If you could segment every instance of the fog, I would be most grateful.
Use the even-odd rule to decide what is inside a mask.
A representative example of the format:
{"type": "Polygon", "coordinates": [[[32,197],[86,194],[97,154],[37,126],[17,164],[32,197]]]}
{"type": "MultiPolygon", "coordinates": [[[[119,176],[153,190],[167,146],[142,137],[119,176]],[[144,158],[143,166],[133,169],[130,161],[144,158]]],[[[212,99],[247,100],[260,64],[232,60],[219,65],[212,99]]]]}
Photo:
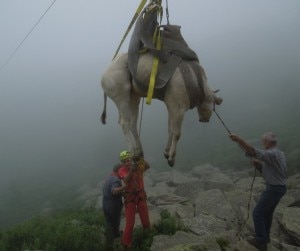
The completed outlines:
{"type": "MultiPolygon", "coordinates": [[[[0,114],[1,118],[0,131],[0,181],[1,197],[10,193],[16,186],[25,188],[29,184],[36,184],[35,189],[42,191],[52,186],[59,187],[70,181],[86,183],[98,176],[100,180],[118,160],[118,153],[127,147],[118,122],[118,113],[112,101],[108,101],[108,116],[107,125],[102,125],[99,120],[103,105],[103,94],[100,84],[101,74],[110,62],[133,15],[140,1],[105,1],[101,0],[79,1],[57,1],[46,14],[6,64],[7,60],[53,1],[20,1],[0,0],[0,67],[4,66],[0,72],[0,114]]],[[[210,86],[215,89],[219,89],[224,102],[217,110],[231,130],[247,137],[254,137],[254,127],[260,131],[277,130],[287,125],[287,121],[299,121],[299,113],[296,109],[299,105],[300,63],[300,2],[296,0],[260,0],[244,1],[234,0],[190,1],[169,0],[170,23],[180,25],[183,36],[198,55],[208,77],[210,86]]],[[[212,153],[216,149],[227,151],[235,145],[227,140],[227,133],[215,115],[209,124],[199,124],[195,109],[187,112],[183,125],[181,138],[178,144],[178,150],[175,168],[203,161],[199,148],[207,147],[212,153]]],[[[151,105],[144,105],[141,136],[146,158],[154,169],[168,168],[163,153],[167,135],[167,113],[163,103],[154,100],[151,105]]],[[[120,50],[126,52],[128,45],[129,36],[120,50]]],[[[210,161],[207,155],[205,161],[210,161]]]]}

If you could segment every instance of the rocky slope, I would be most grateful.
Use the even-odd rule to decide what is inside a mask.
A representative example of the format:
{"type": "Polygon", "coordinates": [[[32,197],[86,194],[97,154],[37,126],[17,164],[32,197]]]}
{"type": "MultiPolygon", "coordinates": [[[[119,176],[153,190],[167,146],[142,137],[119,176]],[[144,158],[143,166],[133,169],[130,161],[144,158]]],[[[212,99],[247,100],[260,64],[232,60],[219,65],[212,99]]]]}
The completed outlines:
{"type": "MultiPolygon", "coordinates": [[[[151,251],[202,250],[253,251],[257,250],[246,242],[246,238],[253,233],[252,210],[260,194],[264,188],[264,182],[262,178],[257,176],[251,189],[254,173],[253,169],[247,167],[244,171],[224,170],[209,164],[194,167],[191,171],[185,173],[174,170],[167,172],[158,172],[150,169],[145,175],[145,187],[147,192],[151,223],[160,219],[160,212],[166,209],[181,220],[188,228],[189,232],[178,231],[174,236],[156,236],[151,247],[151,251]],[[226,249],[221,249],[227,245],[226,249]]],[[[285,250],[283,251],[300,250],[300,173],[288,178],[288,192],[283,198],[275,211],[271,235],[271,242],[268,247],[269,251],[285,250]]],[[[103,182],[99,182],[95,189],[87,189],[80,199],[85,201],[85,207],[95,206],[100,209],[102,198],[101,193],[103,182]]],[[[136,216],[136,225],[141,224],[136,216]]]]}

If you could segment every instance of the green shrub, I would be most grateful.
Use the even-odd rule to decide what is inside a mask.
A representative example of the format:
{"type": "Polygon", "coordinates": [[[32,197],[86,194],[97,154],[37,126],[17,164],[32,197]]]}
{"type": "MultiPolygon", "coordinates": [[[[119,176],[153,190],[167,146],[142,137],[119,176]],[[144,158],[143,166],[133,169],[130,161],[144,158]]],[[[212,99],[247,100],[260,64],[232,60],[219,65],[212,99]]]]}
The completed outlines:
{"type": "Polygon", "coordinates": [[[216,238],[216,241],[220,247],[222,251],[226,251],[227,249],[225,248],[229,247],[229,241],[221,237],[217,237],[219,238],[216,238]]]}
{"type": "MultiPolygon", "coordinates": [[[[14,227],[6,231],[0,232],[0,251],[38,250],[51,251],[103,251],[107,250],[105,240],[104,218],[102,212],[94,210],[86,211],[66,211],[58,213],[52,216],[44,217],[37,217],[29,221],[14,227]]],[[[163,211],[159,222],[155,224],[151,229],[145,231],[140,227],[135,229],[133,235],[133,251],[146,251],[150,249],[154,236],[163,234],[172,235],[179,230],[187,230],[184,226],[176,217],[171,215],[168,211],[163,211]]]]}
{"type": "Polygon", "coordinates": [[[104,250],[103,246],[104,244],[103,238],[99,238],[103,235],[104,229],[103,231],[104,219],[100,212],[94,211],[75,211],[73,212],[70,211],[66,212],[62,212],[50,217],[38,217],[30,221],[24,223],[12,228],[6,232],[2,232],[0,236],[0,251],[17,251],[26,249],[33,250],[41,249],[47,251],[77,251],[104,250]]]}
{"type": "Polygon", "coordinates": [[[152,228],[146,231],[145,231],[140,227],[135,229],[133,235],[133,248],[132,246],[133,251],[142,251],[140,250],[146,251],[150,250],[150,249],[154,236],[159,235],[172,235],[176,233],[176,231],[187,231],[187,228],[182,224],[180,220],[174,216],[173,216],[166,210],[165,210],[160,213],[161,219],[155,224],[154,224],[152,228]]]}

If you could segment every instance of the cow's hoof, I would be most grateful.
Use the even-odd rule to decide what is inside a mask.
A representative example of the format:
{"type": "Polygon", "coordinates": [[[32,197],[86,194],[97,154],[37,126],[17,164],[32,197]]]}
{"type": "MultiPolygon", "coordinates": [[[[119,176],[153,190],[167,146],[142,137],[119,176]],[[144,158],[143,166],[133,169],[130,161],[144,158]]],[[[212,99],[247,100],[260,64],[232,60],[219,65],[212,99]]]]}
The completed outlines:
{"type": "Polygon", "coordinates": [[[209,122],[209,119],[201,119],[203,118],[199,119],[200,122],[204,122],[205,123],[209,122]]]}
{"type": "Polygon", "coordinates": [[[173,167],[175,162],[175,160],[173,158],[172,160],[168,160],[168,163],[170,167],[173,167]]]}

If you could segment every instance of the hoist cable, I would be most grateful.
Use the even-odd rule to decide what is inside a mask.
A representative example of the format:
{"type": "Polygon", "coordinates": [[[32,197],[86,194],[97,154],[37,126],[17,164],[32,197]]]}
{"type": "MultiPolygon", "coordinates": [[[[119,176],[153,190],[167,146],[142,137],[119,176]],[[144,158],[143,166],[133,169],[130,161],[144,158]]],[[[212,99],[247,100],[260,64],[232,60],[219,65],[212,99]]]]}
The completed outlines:
{"type": "Polygon", "coordinates": [[[22,45],[25,41],[30,35],[46,14],[54,4],[57,1],[55,0],[54,0],[46,10],[43,14],[34,25],[27,34],[24,38],[15,49],[10,55],[0,68],[0,73],[4,67],[8,64],[11,59],[16,53],[18,50],[22,45]]]}

